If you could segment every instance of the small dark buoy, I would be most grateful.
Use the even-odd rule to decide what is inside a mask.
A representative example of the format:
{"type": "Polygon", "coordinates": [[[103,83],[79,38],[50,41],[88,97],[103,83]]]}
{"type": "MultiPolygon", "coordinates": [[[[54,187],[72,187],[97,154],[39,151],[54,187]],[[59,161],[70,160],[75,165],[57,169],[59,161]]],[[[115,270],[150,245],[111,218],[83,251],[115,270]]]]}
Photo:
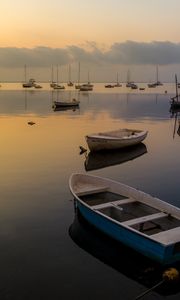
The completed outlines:
{"type": "Polygon", "coordinates": [[[87,148],[86,150],[83,146],[79,146],[80,150],[80,155],[86,152],[87,152],[87,148]]]}
{"type": "Polygon", "coordinates": [[[36,123],[32,121],[30,121],[29,120],[28,125],[34,125],[36,123]]]}
{"type": "Polygon", "coordinates": [[[166,95],[167,94],[167,90],[165,90],[166,95]]]}

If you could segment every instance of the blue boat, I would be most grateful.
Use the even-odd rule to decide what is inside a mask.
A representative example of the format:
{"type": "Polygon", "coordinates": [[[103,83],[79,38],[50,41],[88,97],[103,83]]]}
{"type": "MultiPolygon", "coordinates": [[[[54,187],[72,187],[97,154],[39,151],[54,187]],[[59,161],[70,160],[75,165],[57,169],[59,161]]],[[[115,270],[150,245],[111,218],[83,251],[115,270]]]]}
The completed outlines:
{"type": "Polygon", "coordinates": [[[180,209],[161,200],[127,185],[105,178],[91,175],[75,173],[70,176],[69,185],[71,192],[74,197],[76,205],[83,217],[91,224],[106,234],[118,241],[121,242],[142,254],[164,265],[172,264],[180,260],[180,209]]]}

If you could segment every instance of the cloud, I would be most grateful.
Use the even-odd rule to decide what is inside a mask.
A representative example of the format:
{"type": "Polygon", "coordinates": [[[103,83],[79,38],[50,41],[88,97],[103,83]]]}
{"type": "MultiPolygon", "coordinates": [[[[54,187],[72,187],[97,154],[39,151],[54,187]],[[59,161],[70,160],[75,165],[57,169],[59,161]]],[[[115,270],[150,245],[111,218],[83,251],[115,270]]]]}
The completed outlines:
{"type": "Polygon", "coordinates": [[[39,46],[41,47],[31,48],[0,47],[0,67],[7,67],[11,68],[20,67],[25,64],[32,67],[48,67],[53,64],[65,65],[74,62],[80,61],[90,63],[101,64],[105,63],[112,64],[121,64],[128,65],[132,64],[137,65],[145,65],[143,64],[152,65],[157,64],[161,65],[176,64],[180,64],[180,43],[174,43],[167,41],[155,41],[147,43],[143,42],[128,41],[121,43],[115,43],[107,50],[102,49],[94,42],[86,42],[86,44],[82,46],[73,45],[63,48],[54,48],[39,46]]]}
{"type": "Polygon", "coordinates": [[[112,63],[131,64],[158,64],[163,65],[180,63],[180,43],[173,43],[168,41],[162,42],[155,41],[150,43],[140,43],[132,41],[127,41],[124,43],[117,43],[113,44],[110,50],[104,54],[105,60],[112,63]]]}
{"type": "Polygon", "coordinates": [[[19,67],[25,64],[26,64],[32,67],[48,67],[52,64],[65,64],[69,63],[70,59],[70,54],[68,50],[63,48],[38,47],[30,49],[28,48],[14,48],[9,47],[5,48],[0,48],[0,66],[3,67],[19,67]]]}

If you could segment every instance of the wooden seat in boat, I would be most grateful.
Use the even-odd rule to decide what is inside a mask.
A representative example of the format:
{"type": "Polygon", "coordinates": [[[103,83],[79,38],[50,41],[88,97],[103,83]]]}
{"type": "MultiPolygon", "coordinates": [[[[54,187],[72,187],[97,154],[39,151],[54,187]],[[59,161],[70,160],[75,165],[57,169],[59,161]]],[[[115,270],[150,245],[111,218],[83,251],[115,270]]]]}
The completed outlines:
{"type": "Polygon", "coordinates": [[[144,217],[137,218],[122,222],[121,224],[128,226],[131,226],[137,224],[143,223],[149,221],[150,221],[164,217],[168,216],[167,215],[166,213],[160,212],[158,213],[153,214],[146,216],[142,216],[144,217]]]}
{"type": "Polygon", "coordinates": [[[80,196],[88,195],[96,193],[104,192],[108,190],[109,187],[107,186],[103,186],[101,187],[86,187],[81,189],[81,192],[77,192],[77,195],[80,196]]]}
{"type": "Polygon", "coordinates": [[[151,238],[154,240],[166,245],[171,244],[178,242],[179,242],[180,232],[180,227],[178,227],[164,231],[151,235],[151,238]]]}

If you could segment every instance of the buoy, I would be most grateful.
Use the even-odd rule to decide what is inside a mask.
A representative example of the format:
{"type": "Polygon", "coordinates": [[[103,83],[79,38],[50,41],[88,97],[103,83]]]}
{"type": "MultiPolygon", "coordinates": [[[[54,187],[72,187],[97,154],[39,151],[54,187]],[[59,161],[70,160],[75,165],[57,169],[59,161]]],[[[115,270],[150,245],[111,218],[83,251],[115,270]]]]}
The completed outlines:
{"type": "Polygon", "coordinates": [[[167,269],[167,270],[163,272],[163,276],[162,276],[164,281],[172,281],[170,282],[175,281],[177,281],[179,278],[179,271],[175,268],[171,268],[167,269]]]}

